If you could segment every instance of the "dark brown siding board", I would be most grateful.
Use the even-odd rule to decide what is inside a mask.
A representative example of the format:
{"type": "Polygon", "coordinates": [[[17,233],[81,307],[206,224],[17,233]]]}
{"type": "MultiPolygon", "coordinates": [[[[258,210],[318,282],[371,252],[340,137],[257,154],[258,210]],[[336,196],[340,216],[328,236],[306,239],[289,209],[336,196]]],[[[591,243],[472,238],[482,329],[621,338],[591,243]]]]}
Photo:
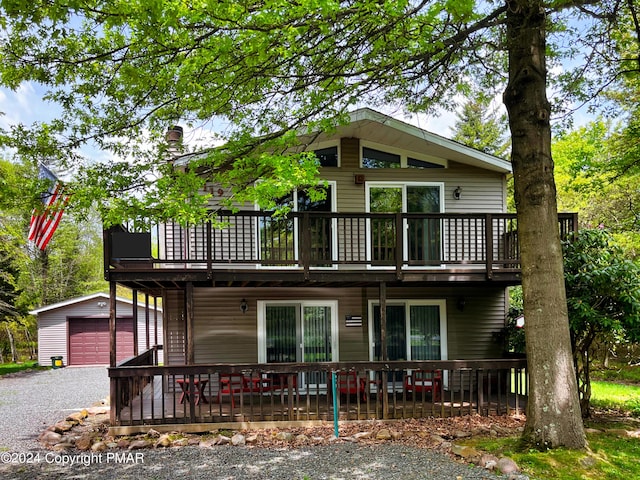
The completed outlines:
{"type": "MultiPolygon", "coordinates": [[[[257,301],[282,300],[300,301],[325,299],[338,301],[339,355],[341,361],[369,361],[368,328],[368,301],[378,299],[378,288],[347,288],[341,289],[319,288],[195,288],[195,349],[196,363],[257,363],[258,340],[257,323],[257,301]],[[347,315],[362,316],[362,327],[347,327],[345,321],[347,315]],[[247,313],[241,312],[240,303],[244,298],[249,306],[247,313]]],[[[448,344],[448,359],[497,358],[502,352],[493,335],[504,325],[505,291],[500,288],[477,289],[465,287],[424,288],[418,287],[404,288],[388,287],[388,299],[446,299],[448,344]],[[463,296],[466,301],[464,311],[458,311],[457,299],[463,296]]],[[[181,329],[176,312],[167,312],[170,323],[167,333],[174,335],[175,342],[168,345],[168,357],[178,364],[183,363],[184,351],[180,343],[181,329]]],[[[180,303],[169,301],[167,309],[180,303]]]]}
{"type": "Polygon", "coordinates": [[[344,137],[340,139],[340,150],[341,168],[346,169],[354,169],[359,168],[360,156],[360,142],[358,138],[348,138],[344,137]]]}

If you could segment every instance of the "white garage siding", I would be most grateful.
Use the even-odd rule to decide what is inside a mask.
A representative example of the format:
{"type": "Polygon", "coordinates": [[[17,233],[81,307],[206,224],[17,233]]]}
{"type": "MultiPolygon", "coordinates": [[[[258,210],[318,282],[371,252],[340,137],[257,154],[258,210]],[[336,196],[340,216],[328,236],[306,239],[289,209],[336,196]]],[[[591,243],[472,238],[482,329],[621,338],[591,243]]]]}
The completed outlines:
{"type": "MultiPolygon", "coordinates": [[[[29,313],[37,315],[38,321],[38,363],[44,366],[51,365],[51,356],[62,356],[64,366],[69,365],[69,319],[87,317],[109,317],[109,295],[100,293],[65,301],[37,309],[29,313]]],[[[145,350],[147,345],[145,307],[144,302],[138,302],[138,347],[140,352],[145,350]]],[[[116,310],[118,317],[132,317],[132,301],[124,298],[117,298],[116,310]]],[[[149,321],[150,332],[149,337],[150,346],[155,345],[154,314],[151,310],[149,321]]],[[[163,344],[162,325],[162,312],[158,311],[158,343],[163,344]]],[[[162,363],[162,352],[160,352],[160,360],[162,363]]]]}

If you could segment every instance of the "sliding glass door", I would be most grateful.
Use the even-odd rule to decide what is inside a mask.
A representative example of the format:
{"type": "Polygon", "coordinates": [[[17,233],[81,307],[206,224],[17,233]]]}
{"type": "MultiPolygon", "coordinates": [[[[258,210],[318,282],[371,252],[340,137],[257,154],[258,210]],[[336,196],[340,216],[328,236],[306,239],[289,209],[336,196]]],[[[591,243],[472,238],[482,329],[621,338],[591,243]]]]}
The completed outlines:
{"type": "MultiPolygon", "coordinates": [[[[304,246],[308,251],[308,258],[313,266],[331,266],[333,258],[334,244],[333,233],[334,229],[333,220],[330,216],[311,216],[308,224],[303,225],[301,219],[290,216],[280,216],[274,217],[269,214],[259,217],[259,258],[269,265],[294,265],[303,258],[303,254],[300,250],[304,246]],[[302,243],[302,239],[304,234],[309,234],[305,239],[307,244],[302,243]]],[[[335,198],[335,189],[331,183],[323,188],[326,197],[318,199],[304,191],[295,191],[279,200],[279,206],[288,208],[296,212],[334,212],[335,198]]]]}
{"type": "MultiPolygon", "coordinates": [[[[441,256],[441,223],[439,219],[423,218],[407,219],[407,259],[410,265],[440,264],[441,256]]],[[[408,185],[406,189],[407,203],[407,213],[437,213],[442,212],[440,187],[436,186],[408,185]]]]}
{"type": "MultiPolygon", "coordinates": [[[[258,355],[260,363],[268,363],[303,362],[307,363],[337,361],[337,303],[332,301],[325,302],[304,301],[300,302],[259,302],[259,317],[258,322],[259,350],[258,355]]],[[[302,385],[313,384],[320,384],[326,387],[326,375],[313,374],[305,378],[300,379],[302,385]]]]}
{"type": "MultiPolygon", "coordinates": [[[[401,225],[403,229],[403,245],[397,245],[398,233],[398,224],[394,215],[389,215],[372,218],[369,223],[369,259],[373,265],[387,266],[396,265],[399,255],[407,265],[440,265],[442,255],[441,220],[418,215],[413,218],[405,219],[401,225]]],[[[422,214],[439,213],[443,211],[442,184],[401,184],[372,182],[367,185],[367,208],[370,213],[394,214],[399,213],[422,214]]]]}
{"type": "MultiPolygon", "coordinates": [[[[445,300],[412,300],[394,301],[387,305],[386,329],[387,360],[438,360],[447,358],[445,300]]],[[[370,324],[370,357],[372,361],[382,360],[381,339],[381,324],[380,305],[372,302],[370,309],[372,320],[370,324]]]]}

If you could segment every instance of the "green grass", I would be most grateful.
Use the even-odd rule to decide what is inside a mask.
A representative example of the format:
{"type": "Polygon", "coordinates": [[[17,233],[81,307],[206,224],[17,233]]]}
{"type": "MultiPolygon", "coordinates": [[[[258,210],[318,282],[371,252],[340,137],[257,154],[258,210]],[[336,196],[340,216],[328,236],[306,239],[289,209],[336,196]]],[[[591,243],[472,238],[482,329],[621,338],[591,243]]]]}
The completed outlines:
{"type": "MultiPolygon", "coordinates": [[[[479,437],[462,442],[479,450],[512,458],[531,479],[546,480],[607,480],[640,478],[640,439],[626,436],[621,430],[636,431],[640,430],[640,420],[631,417],[605,415],[588,422],[584,426],[594,428],[587,435],[589,450],[585,452],[564,449],[560,448],[543,452],[535,450],[523,450],[519,436],[495,439],[479,437]]],[[[596,409],[618,412],[640,418],[640,386],[602,381],[592,381],[592,404],[596,409]]]]}
{"type": "Polygon", "coordinates": [[[520,451],[519,437],[511,437],[495,439],[481,438],[472,439],[463,443],[483,451],[499,456],[507,456],[513,459],[519,466],[531,479],[546,480],[607,480],[640,478],[640,441],[636,438],[622,437],[613,433],[588,433],[587,437],[589,444],[589,451],[584,452],[560,448],[543,452],[535,450],[520,451]]]}
{"type": "Polygon", "coordinates": [[[43,369],[46,367],[39,367],[37,361],[28,361],[21,363],[12,363],[0,364],[0,376],[11,373],[19,372],[24,370],[37,368],[39,369],[43,369]]]}
{"type": "Polygon", "coordinates": [[[595,370],[594,370],[592,375],[594,380],[603,381],[609,381],[623,383],[634,383],[640,385],[640,365],[629,365],[628,363],[620,362],[611,362],[610,366],[606,368],[600,366],[595,370]]]}
{"type": "Polygon", "coordinates": [[[599,409],[618,410],[628,413],[636,417],[640,417],[640,386],[600,381],[591,381],[592,392],[591,403],[592,407],[599,409]]]}

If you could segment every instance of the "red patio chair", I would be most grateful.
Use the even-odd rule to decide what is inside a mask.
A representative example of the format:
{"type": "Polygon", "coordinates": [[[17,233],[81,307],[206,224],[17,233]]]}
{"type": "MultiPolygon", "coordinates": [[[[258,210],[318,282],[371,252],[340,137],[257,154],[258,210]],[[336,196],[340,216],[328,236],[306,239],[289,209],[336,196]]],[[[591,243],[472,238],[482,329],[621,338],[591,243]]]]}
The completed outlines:
{"type": "Polygon", "coordinates": [[[405,392],[418,394],[427,393],[431,393],[433,401],[440,401],[442,374],[440,370],[430,371],[432,370],[414,370],[411,374],[406,375],[404,381],[404,388],[405,392]]]}
{"type": "Polygon", "coordinates": [[[337,389],[341,395],[361,395],[362,401],[367,402],[366,393],[366,379],[358,377],[356,371],[349,371],[345,372],[341,371],[337,375],[337,389]]]}
{"type": "Polygon", "coordinates": [[[244,376],[244,392],[252,394],[258,394],[271,391],[273,388],[273,379],[265,375],[257,375],[253,376],[244,376]]]}
{"type": "Polygon", "coordinates": [[[238,395],[241,396],[245,391],[246,385],[244,375],[237,373],[220,373],[219,376],[218,403],[221,403],[222,397],[224,395],[230,396],[232,407],[235,407],[234,395],[238,395]]]}

